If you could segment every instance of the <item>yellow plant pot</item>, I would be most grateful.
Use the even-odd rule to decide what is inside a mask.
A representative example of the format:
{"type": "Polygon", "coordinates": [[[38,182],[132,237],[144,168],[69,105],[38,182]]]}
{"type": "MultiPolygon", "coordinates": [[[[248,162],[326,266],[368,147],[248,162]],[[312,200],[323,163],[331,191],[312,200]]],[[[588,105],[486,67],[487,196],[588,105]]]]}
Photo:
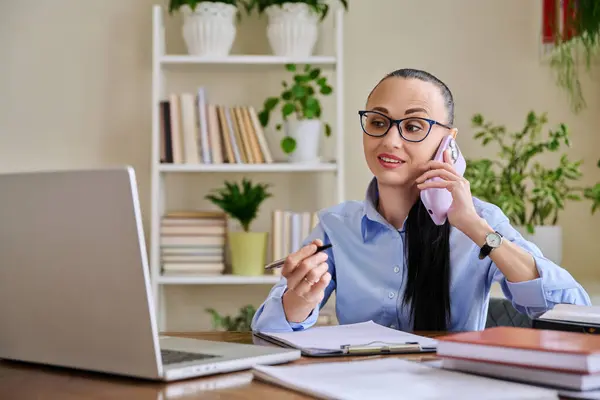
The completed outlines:
{"type": "Polygon", "coordinates": [[[241,232],[228,232],[228,237],[232,268],[232,273],[236,275],[255,276],[264,274],[264,269],[266,258],[267,232],[241,232]]]}

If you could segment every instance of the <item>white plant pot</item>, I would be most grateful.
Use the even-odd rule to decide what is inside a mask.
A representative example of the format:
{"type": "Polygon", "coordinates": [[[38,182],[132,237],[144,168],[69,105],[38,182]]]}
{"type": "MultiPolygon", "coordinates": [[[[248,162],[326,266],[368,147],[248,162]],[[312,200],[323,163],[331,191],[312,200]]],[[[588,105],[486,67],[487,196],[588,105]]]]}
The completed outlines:
{"type": "Polygon", "coordinates": [[[289,155],[289,161],[295,163],[318,163],[320,160],[319,152],[321,133],[322,122],[319,120],[305,120],[295,121],[289,120],[286,124],[287,135],[293,138],[296,142],[295,150],[289,155]]]}
{"type": "Polygon", "coordinates": [[[304,3],[285,3],[281,5],[273,5],[266,8],[265,12],[268,17],[267,36],[273,53],[278,56],[297,58],[307,57],[311,56],[318,36],[318,29],[319,15],[314,12],[309,6],[304,3]]]}
{"type": "Polygon", "coordinates": [[[562,228],[559,226],[534,226],[534,234],[528,234],[526,227],[520,227],[516,229],[522,234],[525,239],[535,244],[540,249],[544,256],[560,266],[562,262],[562,228]]]}
{"type": "Polygon", "coordinates": [[[192,55],[212,57],[223,57],[229,55],[236,35],[236,28],[235,19],[238,11],[236,7],[232,5],[218,2],[201,2],[196,6],[194,11],[187,5],[182,7],[183,21],[182,33],[189,54],[192,55]]]}

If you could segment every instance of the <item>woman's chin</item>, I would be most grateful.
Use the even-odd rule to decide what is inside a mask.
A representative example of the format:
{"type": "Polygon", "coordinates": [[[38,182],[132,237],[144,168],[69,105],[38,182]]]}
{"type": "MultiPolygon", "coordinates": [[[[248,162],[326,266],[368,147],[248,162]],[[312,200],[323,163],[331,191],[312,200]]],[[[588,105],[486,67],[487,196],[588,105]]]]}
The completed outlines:
{"type": "Polygon", "coordinates": [[[375,175],[379,184],[387,185],[392,186],[403,186],[407,184],[410,180],[408,174],[398,171],[390,170],[379,170],[375,175]]]}

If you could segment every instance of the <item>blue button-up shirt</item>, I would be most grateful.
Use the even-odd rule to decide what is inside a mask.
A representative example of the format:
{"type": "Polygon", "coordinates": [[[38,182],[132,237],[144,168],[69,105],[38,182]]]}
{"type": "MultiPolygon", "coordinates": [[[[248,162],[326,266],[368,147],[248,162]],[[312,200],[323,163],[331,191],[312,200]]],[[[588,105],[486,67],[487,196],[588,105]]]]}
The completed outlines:
{"type": "MultiPolygon", "coordinates": [[[[381,216],[376,209],[378,193],[376,179],[370,183],[365,201],[348,201],[319,212],[319,223],[304,242],[308,243],[317,238],[333,245],[327,250],[329,268],[332,278],[321,303],[302,323],[291,323],[287,321],[282,305],[282,296],[286,289],[286,281],[284,277],[272,288],[267,298],[257,311],[251,323],[254,331],[290,331],[307,329],[315,324],[320,310],[335,289],[336,313],[340,325],[372,320],[379,324],[406,331],[413,330],[408,308],[403,305],[407,268],[404,255],[405,237],[404,229],[397,230],[381,216]]],[[[481,330],[485,328],[491,285],[498,280],[505,295],[518,311],[533,317],[537,316],[559,303],[590,305],[590,298],[585,291],[567,271],[543,256],[538,247],[523,238],[519,232],[512,227],[504,213],[496,205],[474,198],[475,211],[495,230],[533,255],[540,278],[522,282],[509,282],[489,257],[479,260],[480,247],[459,230],[452,227],[450,235],[450,288],[451,318],[448,330],[453,331],[481,330]]]]}

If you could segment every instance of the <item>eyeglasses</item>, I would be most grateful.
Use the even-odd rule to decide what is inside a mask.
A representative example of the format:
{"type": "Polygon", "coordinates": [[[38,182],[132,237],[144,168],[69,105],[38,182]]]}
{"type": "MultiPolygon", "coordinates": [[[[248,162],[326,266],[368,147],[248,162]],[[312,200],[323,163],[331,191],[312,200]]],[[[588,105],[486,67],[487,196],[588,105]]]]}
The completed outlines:
{"type": "Polygon", "coordinates": [[[398,120],[394,120],[379,112],[375,111],[370,111],[362,110],[357,112],[360,115],[361,127],[366,134],[373,137],[382,137],[386,135],[394,124],[398,127],[398,130],[402,138],[410,142],[419,142],[424,140],[430,132],[433,125],[439,125],[448,129],[453,129],[449,126],[431,119],[419,117],[410,117],[398,120]]]}

